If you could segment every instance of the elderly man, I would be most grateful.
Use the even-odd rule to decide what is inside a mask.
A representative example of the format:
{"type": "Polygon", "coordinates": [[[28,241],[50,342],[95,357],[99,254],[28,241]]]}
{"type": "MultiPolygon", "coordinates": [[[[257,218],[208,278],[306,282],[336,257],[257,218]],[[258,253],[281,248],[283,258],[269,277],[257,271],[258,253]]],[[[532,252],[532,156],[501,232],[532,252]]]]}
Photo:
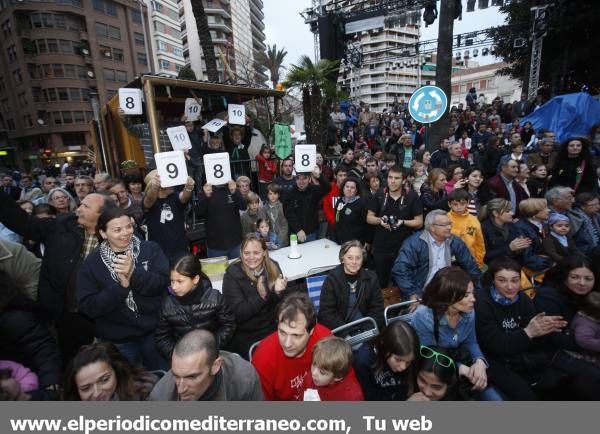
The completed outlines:
{"type": "Polygon", "coordinates": [[[94,180],[93,182],[95,191],[98,193],[102,193],[109,190],[111,186],[110,177],[111,176],[107,173],[98,173],[94,176],[94,180]]]}
{"type": "Polygon", "coordinates": [[[43,180],[41,184],[42,196],[39,197],[33,200],[34,205],[36,205],[48,203],[48,195],[51,190],[59,186],[56,178],[51,176],[46,176],[43,180]]]}
{"type": "Polygon", "coordinates": [[[516,160],[508,159],[502,163],[500,173],[492,177],[487,180],[487,186],[490,192],[493,197],[506,199],[511,202],[513,213],[518,215],[518,204],[523,200],[528,199],[528,194],[519,184],[516,180],[516,178],[519,172],[519,164],[516,160]]]}
{"type": "Polygon", "coordinates": [[[263,400],[262,388],[257,373],[252,365],[237,354],[219,350],[216,338],[212,333],[206,330],[193,330],[182,337],[174,348],[171,361],[171,369],[155,386],[148,400],[157,401],[258,401],[263,400]]]}
{"type": "Polygon", "coordinates": [[[552,132],[547,132],[542,139],[541,138],[537,145],[539,151],[528,155],[527,163],[530,167],[544,165],[549,173],[551,173],[556,163],[558,152],[554,151],[555,138],[552,132]],[[550,136],[546,134],[551,134],[550,136]]]}
{"type": "Polygon", "coordinates": [[[547,191],[545,196],[548,206],[551,210],[553,212],[559,213],[567,215],[572,208],[575,202],[574,193],[573,189],[569,187],[557,186],[547,191]]]}
{"type": "Polygon", "coordinates": [[[93,191],[94,183],[93,179],[86,175],[80,175],[75,178],[74,186],[76,195],[76,200],[79,205],[84,198],[93,191]]]}
{"type": "Polygon", "coordinates": [[[331,185],[322,175],[321,171],[316,165],[312,173],[299,173],[296,178],[296,185],[289,193],[286,198],[284,204],[284,213],[289,225],[289,232],[297,234],[299,242],[313,241],[317,239],[319,223],[318,214],[320,200],[330,191],[331,185]],[[311,183],[311,176],[318,184],[311,183]]]}
{"type": "Polygon", "coordinates": [[[77,311],[76,278],[81,263],[98,245],[96,229],[98,219],[107,204],[104,196],[97,194],[90,194],[83,199],[75,214],[69,213],[59,216],[55,219],[32,217],[22,210],[11,197],[0,191],[0,222],[26,239],[44,243],[45,249],[40,276],[39,289],[39,305],[53,315],[56,322],[59,344],[65,361],[70,360],[81,346],[92,342],[94,335],[93,323],[77,311]]]}
{"type": "Polygon", "coordinates": [[[438,270],[451,265],[455,262],[471,275],[475,286],[479,285],[480,272],[470,252],[462,240],[451,233],[451,222],[445,210],[433,210],[425,217],[425,229],[414,234],[404,242],[392,269],[392,279],[402,292],[405,299],[417,300],[421,297],[424,288],[438,270]]]}
{"type": "Polygon", "coordinates": [[[307,294],[295,292],[286,297],[279,306],[277,312],[278,330],[261,341],[252,358],[252,363],[258,372],[266,400],[294,400],[299,401],[303,399],[304,381],[310,373],[313,346],[321,339],[332,334],[329,329],[317,323],[317,317],[314,307],[307,294]]]}
{"type": "Polygon", "coordinates": [[[448,146],[448,156],[446,159],[442,160],[439,167],[443,169],[447,169],[450,165],[459,165],[463,170],[464,173],[469,169],[470,165],[469,161],[463,158],[463,154],[461,146],[459,143],[454,143],[448,146]]]}

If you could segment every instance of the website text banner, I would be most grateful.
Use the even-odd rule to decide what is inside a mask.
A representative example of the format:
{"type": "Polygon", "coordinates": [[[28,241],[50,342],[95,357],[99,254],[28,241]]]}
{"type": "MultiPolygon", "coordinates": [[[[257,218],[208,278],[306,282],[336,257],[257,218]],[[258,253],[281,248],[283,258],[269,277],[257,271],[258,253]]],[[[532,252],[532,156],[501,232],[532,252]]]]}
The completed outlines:
{"type": "Polygon", "coordinates": [[[599,403],[591,402],[565,403],[549,402],[527,403],[484,403],[478,402],[444,403],[371,402],[357,403],[279,403],[257,402],[185,403],[181,402],[161,403],[129,403],[125,402],[87,403],[38,402],[34,403],[2,403],[2,419],[0,433],[82,433],[86,434],[103,433],[248,433],[388,433],[397,432],[443,434],[478,434],[535,433],[554,434],[598,432],[597,413],[599,403]]]}

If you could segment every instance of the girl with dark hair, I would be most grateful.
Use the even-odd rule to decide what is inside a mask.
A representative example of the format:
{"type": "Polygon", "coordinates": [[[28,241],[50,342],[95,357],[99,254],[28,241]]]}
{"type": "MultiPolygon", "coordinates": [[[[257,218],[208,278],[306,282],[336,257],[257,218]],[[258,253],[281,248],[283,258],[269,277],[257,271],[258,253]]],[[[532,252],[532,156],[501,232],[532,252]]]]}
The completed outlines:
{"type": "Polygon", "coordinates": [[[82,347],[69,364],[66,370],[64,378],[61,397],[63,401],[140,401],[145,400],[151,391],[157,378],[139,366],[130,363],[111,343],[103,342],[82,347]]]}
{"type": "Polygon", "coordinates": [[[466,171],[465,175],[466,182],[464,188],[469,195],[468,210],[471,215],[477,216],[482,205],[490,199],[488,191],[482,186],[484,179],[482,168],[472,167],[466,171]]]}
{"type": "Polygon", "coordinates": [[[470,384],[468,388],[476,392],[479,399],[484,400],[503,400],[494,388],[488,385],[487,372],[488,363],[483,354],[476,339],[474,306],[475,302],[474,285],[468,273],[458,267],[454,266],[440,269],[425,288],[423,295],[422,303],[415,312],[412,323],[423,345],[435,345],[447,349],[447,354],[457,362],[459,376],[466,378],[470,384]]]}
{"type": "Polygon", "coordinates": [[[139,175],[126,175],[123,180],[133,202],[141,206],[144,196],[144,186],[143,181],[139,175]]]}
{"type": "Polygon", "coordinates": [[[95,320],[95,335],[99,340],[113,342],[117,347],[132,363],[141,364],[152,370],[165,368],[167,362],[158,355],[154,339],[154,334],[158,321],[162,298],[168,284],[169,268],[168,261],[159,246],[155,242],[141,240],[135,236],[132,220],[121,208],[112,207],[106,209],[98,219],[97,228],[101,243],[84,261],[79,271],[77,281],[77,295],[80,312],[95,320]]]}
{"type": "Polygon", "coordinates": [[[552,333],[551,338],[554,347],[557,351],[552,364],[572,376],[580,376],[585,377],[590,385],[590,390],[584,390],[585,395],[591,391],[594,398],[598,400],[598,383],[600,383],[600,367],[583,359],[581,355],[583,351],[575,339],[575,335],[569,332],[569,328],[582,304],[584,297],[591,293],[598,291],[598,279],[594,271],[594,266],[588,257],[581,255],[570,255],[546,273],[544,279],[544,287],[537,290],[534,302],[538,311],[543,312],[547,315],[560,315],[569,325],[560,332],[552,333]]]}
{"type": "Polygon", "coordinates": [[[341,244],[351,240],[358,240],[365,243],[367,234],[367,224],[366,219],[368,210],[366,203],[362,200],[360,192],[360,185],[358,179],[352,177],[345,179],[340,188],[341,194],[336,203],[334,208],[335,218],[335,230],[337,242],[341,244]]]}
{"type": "Polygon", "coordinates": [[[217,290],[213,289],[209,278],[202,271],[200,262],[195,256],[190,254],[178,260],[172,268],[170,277],[171,283],[163,303],[159,321],[155,335],[157,346],[163,357],[169,359],[178,340],[190,331],[197,329],[203,329],[211,331],[217,337],[220,348],[224,348],[232,336],[235,329],[235,319],[225,303],[221,293],[217,290]]]}
{"type": "Polygon", "coordinates": [[[421,359],[417,379],[418,392],[414,393],[407,401],[423,401],[458,400],[459,398],[456,392],[458,381],[457,366],[453,359],[446,355],[443,349],[433,345],[429,346],[420,345],[420,352],[421,359]]]}
{"type": "Polygon", "coordinates": [[[268,249],[264,240],[255,233],[250,233],[242,240],[240,262],[235,262],[227,268],[223,281],[223,294],[226,304],[233,313],[236,324],[236,329],[228,347],[231,351],[240,354],[243,358],[248,358],[248,352],[251,345],[276,330],[276,308],[284,295],[287,287],[287,279],[283,277],[281,270],[277,262],[269,258],[268,249]]]}
{"type": "Polygon", "coordinates": [[[572,188],[575,193],[589,192],[594,189],[596,176],[591,154],[589,148],[589,142],[586,138],[579,137],[569,139],[561,145],[550,180],[550,186],[563,186],[572,188]]]}
{"type": "Polygon", "coordinates": [[[403,321],[395,321],[382,330],[380,334],[371,345],[362,345],[355,354],[354,367],[357,377],[364,393],[365,400],[376,401],[392,400],[401,401],[405,400],[416,391],[416,377],[418,369],[419,353],[419,339],[413,328],[407,323],[403,321]]]}
{"type": "Polygon", "coordinates": [[[512,400],[537,400],[538,398],[531,385],[545,375],[547,380],[550,374],[548,370],[550,360],[548,346],[544,337],[552,333],[562,331],[567,324],[560,315],[552,315],[538,314],[532,300],[521,291],[521,266],[511,258],[500,258],[493,261],[484,277],[484,288],[477,300],[475,307],[476,326],[478,341],[486,355],[489,363],[488,374],[490,379],[502,393],[512,400]]]}
{"type": "Polygon", "coordinates": [[[530,172],[531,176],[527,181],[527,187],[529,191],[531,198],[544,198],[546,193],[548,189],[548,181],[547,177],[548,175],[546,166],[543,164],[534,165],[530,166],[530,172]]]}

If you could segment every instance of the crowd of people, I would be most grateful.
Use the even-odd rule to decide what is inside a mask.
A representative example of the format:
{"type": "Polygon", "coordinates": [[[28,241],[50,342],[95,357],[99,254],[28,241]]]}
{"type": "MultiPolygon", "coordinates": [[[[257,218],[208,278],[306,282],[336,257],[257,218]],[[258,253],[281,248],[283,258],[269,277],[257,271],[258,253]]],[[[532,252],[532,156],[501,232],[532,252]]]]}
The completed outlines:
{"type": "MultiPolygon", "coordinates": [[[[39,176],[8,171],[0,176],[0,397],[7,400],[481,400],[600,399],[600,276],[594,266],[600,258],[600,173],[596,169],[595,131],[557,144],[554,131],[534,131],[530,124],[520,125],[524,102],[507,105],[496,99],[487,106],[472,96],[451,110],[452,128],[432,151],[426,148],[422,127],[409,120],[401,103],[382,113],[371,113],[366,105],[336,105],[330,121],[330,146],[311,172],[298,171],[291,156],[280,161],[267,145],[256,155],[256,172],[244,170],[223,186],[205,183],[199,163],[203,149],[230,150],[233,160],[249,160],[243,130],[234,130],[227,146],[205,133],[200,140],[205,146],[188,158],[191,175],[181,188],[163,188],[157,171],[115,179],[103,172],[90,176],[65,165],[61,174],[39,176]],[[326,237],[340,244],[339,265],[326,273],[318,310],[299,283],[290,282],[268,252],[287,246],[292,235],[302,244],[326,237]],[[186,234],[186,211],[193,207],[206,223],[206,256],[231,259],[219,291],[189,250],[186,234]],[[353,349],[344,338],[331,335],[333,329],[363,318],[372,318],[380,330],[377,337],[353,349]],[[408,301],[410,313],[392,322],[385,319],[383,289],[398,288],[398,300],[408,301]]],[[[142,137],[145,133],[129,124],[129,129],[142,137]]],[[[187,122],[191,135],[196,126],[187,122]]]]}

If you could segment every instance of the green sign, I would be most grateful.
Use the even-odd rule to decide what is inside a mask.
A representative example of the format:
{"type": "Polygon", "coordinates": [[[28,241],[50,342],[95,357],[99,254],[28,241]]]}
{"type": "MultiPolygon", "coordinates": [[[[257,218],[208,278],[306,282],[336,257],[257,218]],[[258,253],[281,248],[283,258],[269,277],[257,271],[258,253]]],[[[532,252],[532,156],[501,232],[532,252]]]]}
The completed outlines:
{"type": "Polygon", "coordinates": [[[287,158],[292,152],[291,134],[289,125],[281,124],[276,124],[274,129],[275,139],[275,152],[277,156],[281,159],[287,158]]]}

